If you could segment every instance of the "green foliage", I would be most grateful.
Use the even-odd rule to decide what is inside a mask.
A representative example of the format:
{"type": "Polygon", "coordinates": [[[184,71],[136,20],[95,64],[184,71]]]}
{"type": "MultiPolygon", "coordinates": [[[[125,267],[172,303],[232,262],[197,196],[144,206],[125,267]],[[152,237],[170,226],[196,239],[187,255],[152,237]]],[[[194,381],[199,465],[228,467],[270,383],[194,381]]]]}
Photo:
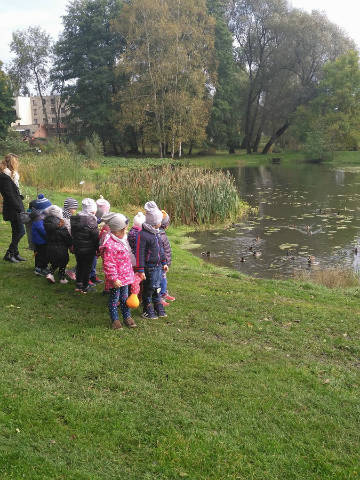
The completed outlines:
{"type": "Polygon", "coordinates": [[[86,138],[85,141],[83,148],[83,152],[88,159],[93,160],[99,159],[99,157],[103,157],[104,153],[104,150],[102,142],[99,136],[95,133],[94,132],[90,138],[86,138]]]}
{"type": "Polygon", "coordinates": [[[55,66],[51,77],[58,83],[67,82],[62,94],[67,98],[71,113],[69,119],[69,127],[73,136],[85,137],[95,132],[103,139],[115,143],[119,141],[119,134],[116,130],[114,117],[116,110],[112,98],[121,83],[121,77],[116,77],[115,72],[116,57],[121,53],[124,43],[124,39],[121,33],[115,32],[112,28],[113,21],[120,16],[122,0],[72,0],[67,7],[67,13],[63,18],[64,30],[55,46],[55,66]]]}
{"type": "Polygon", "coordinates": [[[316,97],[305,107],[298,109],[295,119],[296,125],[295,129],[300,139],[305,139],[305,144],[313,144],[317,141],[319,149],[321,143],[331,145],[328,149],[345,150],[351,150],[358,149],[360,145],[360,79],[359,54],[355,51],[351,51],[345,55],[340,56],[336,61],[327,63],[324,68],[323,77],[318,87],[316,97]],[[320,135],[318,140],[314,139],[316,131],[320,135]]]}
{"type": "Polygon", "coordinates": [[[23,142],[22,135],[10,129],[7,134],[4,138],[0,139],[0,154],[5,154],[10,152],[17,154],[21,154],[32,151],[33,149],[28,142],[23,142]]]}
{"type": "Polygon", "coordinates": [[[0,140],[4,140],[7,134],[10,124],[16,120],[16,113],[14,107],[13,93],[11,88],[9,79],[7,75],[3,72],[2,67],[2,62],[0,62],[0,140]]]}
{"type": "Polygon", "coordinates": [[[242,111],[243,108],[241,95],[239,95],[242,85],[240,73],[235,63],[233,51],[233,39],[225,19],[225,14],[222,0],[207,0],[208,12],[216,18],[215,39],[215,52],[217,64],[217,69],[216,92],[213,101],[209,123],[207,127],[207,133],[210,144],[219,147],[226,146],[232,154],[235,149],[240,146],[240,134],[242,111]]]}

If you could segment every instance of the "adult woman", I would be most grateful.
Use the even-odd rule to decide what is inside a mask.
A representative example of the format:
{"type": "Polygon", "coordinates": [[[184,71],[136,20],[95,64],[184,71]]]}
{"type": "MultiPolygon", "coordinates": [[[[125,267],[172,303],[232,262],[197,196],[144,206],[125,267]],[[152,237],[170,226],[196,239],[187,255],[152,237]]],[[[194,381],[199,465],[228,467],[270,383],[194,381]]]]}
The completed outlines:
{"type": "Polygon", "coordinates": [[[4,257],[4,260],[14,263],[26,260],[19,255],[18,247],[18,243],[25,233],[25,229],[20,219],[20,213],[24,212],[24,208],[21,195],[19,190],[18,157],[13,154],[8,154],[0,164],[0,192],[3,198],[3,217],[5,221],[10,221],[12,230],[12,240],[4,257]]]}

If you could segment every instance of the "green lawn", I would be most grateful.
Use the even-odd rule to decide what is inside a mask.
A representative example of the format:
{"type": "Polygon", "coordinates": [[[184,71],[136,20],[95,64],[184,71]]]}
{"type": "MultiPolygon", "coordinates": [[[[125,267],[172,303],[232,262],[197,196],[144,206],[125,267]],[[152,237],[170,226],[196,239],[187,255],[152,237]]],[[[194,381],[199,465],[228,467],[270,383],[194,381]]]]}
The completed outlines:
{"type": "MultiPolygon", "coordinates": [[[[175,260],[169,278],[170,291],[178,298],[168,309],[168,319],[152,321],[143,320],[135,313],[138,330],[110,331],[105,298],[99,292],[86,296],[75,294],[72,285],[48,285],[45,279],[34,276],[31,254],[22,248],[28,260],[25,264],[10,265],[0,260],[0,368],[0,479],[53,480],[175,480],[179,479],[200,480],[333,480],[358,479],[360,475],[359,458],[360,407],[359,388],[360,348],[359,340],[360,290],[332,291],[316,285],[252,279],[206,264],[181,248],[183,229],[170,232],[175,260]]],[[[3,252],[9,241],[9,224],[0,223],[0,246],[3,252]]]]}

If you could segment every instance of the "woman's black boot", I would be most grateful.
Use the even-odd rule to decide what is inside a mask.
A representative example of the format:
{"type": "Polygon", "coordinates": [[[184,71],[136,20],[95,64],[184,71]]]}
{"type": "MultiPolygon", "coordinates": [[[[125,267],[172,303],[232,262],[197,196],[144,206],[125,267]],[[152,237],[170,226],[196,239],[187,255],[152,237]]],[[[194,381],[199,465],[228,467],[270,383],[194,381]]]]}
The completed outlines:
{"type": "Polygon", "coordinates": [[[11,254],[8,250],[3,258],[6,261],[8,261],[12,263],[19,263],[20,261],[21,260],[17,260],[13,254],[11,254]]]}

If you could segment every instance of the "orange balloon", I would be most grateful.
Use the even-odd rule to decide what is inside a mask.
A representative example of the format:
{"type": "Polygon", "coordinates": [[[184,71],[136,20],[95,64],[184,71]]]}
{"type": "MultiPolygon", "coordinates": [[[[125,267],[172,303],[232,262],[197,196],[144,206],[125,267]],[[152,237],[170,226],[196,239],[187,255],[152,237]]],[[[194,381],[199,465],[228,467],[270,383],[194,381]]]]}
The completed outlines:
{"type": "Polygon", "coordinates": [[[128,307],[134,309],[139,307],[139,299],[137,295],[135,294],[131,294],[127,299],[126,303],[128,307]]]}

